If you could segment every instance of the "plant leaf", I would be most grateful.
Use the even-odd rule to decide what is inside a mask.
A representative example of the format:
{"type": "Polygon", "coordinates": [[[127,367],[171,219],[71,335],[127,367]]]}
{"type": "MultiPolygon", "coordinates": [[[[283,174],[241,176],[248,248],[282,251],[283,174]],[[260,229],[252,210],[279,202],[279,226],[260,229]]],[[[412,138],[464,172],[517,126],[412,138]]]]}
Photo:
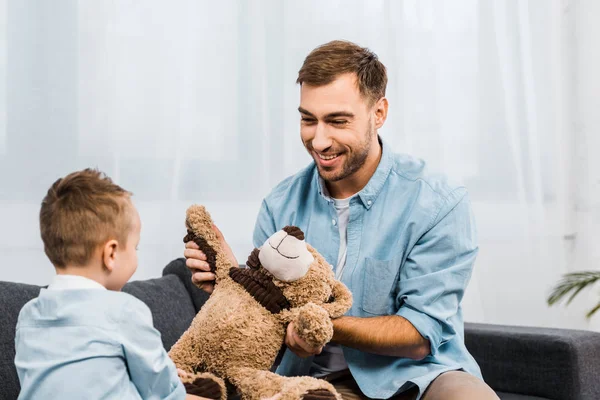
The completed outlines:
{"type": "MultiPolygon", "coordinates": [[[[574,298],[577,294],[585,288],[593,284],[600,279],[600,271],[583,271],[581,272],[575,272],[564,275],[563,277],[553,289],[547,300],[548,304],[552,306],[570,293],[572,293],[567,302],[568,305],[574,298]]],[[[592,311],[597,311],[597,308],[592,311]]]]}
{"type": "Polygon", "coordinates": [[[600,301],[597,305],[586,314],[586,318],[588,318],[588,319],[592,317],[594,313],[596,313],[599,309],[600,311],[600,301]]]}

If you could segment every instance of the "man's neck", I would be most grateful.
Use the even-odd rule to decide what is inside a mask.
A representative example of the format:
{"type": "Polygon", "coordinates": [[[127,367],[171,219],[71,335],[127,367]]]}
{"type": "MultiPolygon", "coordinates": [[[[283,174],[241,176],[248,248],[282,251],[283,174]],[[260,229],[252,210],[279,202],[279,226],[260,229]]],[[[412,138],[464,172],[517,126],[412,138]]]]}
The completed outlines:
{"type": "Polygon", "coordinates": [[[325,182],[328,191],[331,197],[337,199],[344,199],[352,196],[361,191],[367,184],[377,169],[382,155],[382,147],[378,140],[372,148],[365,162],[360,169],[350,176],[339,181],[331,182],[325,182]]]}

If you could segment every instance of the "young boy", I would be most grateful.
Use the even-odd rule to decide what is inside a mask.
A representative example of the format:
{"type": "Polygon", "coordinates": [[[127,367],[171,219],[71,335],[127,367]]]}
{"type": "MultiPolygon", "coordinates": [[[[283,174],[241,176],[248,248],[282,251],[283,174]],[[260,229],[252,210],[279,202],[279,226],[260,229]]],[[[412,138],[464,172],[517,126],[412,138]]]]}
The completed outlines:
{"type": "Polygon", "coordinates": [[[56,180],[41,203],[40,228],[46,254],[56,269],[57,275],[47,289],[42,289],[38,298],[27,303],[20,312],[15,339],[16,353],[15,362],[21,385],[20,399],[200,399],[196,396],[187,395],[174,365],[163,348],[159,332],[153,328],[151,313],[146,304],[120,290],[137,269],[137,250],[141,225],[139,215],[130,199],[131,194],[115,184],[99,171],[87,169],[56,180]]]}

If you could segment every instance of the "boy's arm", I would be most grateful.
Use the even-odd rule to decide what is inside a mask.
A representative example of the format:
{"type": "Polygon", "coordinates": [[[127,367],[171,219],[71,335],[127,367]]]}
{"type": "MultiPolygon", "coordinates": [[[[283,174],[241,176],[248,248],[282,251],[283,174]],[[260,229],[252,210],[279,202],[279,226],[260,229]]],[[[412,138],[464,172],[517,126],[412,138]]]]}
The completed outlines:
{"type": "Polygon", "coordinates": [[[160,334],[153,326],[151,313],[147,306],[139,300],[133,298],[124,305],[121,323],[122,344],[124,355],[131,381],[132,381],[143,399],[164,399],[172,400],[184,398],[185,390],[174,364],[163,347],[160,334]]]}

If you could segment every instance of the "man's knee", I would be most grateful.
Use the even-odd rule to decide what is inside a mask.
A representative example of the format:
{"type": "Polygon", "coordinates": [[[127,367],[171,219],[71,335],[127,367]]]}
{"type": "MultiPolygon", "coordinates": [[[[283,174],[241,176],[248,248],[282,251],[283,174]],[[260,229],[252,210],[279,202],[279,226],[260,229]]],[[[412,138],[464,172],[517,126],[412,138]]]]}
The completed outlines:
{"type": "Polygon", "coordinates": [[[432,382],[424,394],[423,400],[498,400],[499,398],[491,388],[483,381],[467,373],[459,371],[451,371],[441,375],[432,382]]]}

